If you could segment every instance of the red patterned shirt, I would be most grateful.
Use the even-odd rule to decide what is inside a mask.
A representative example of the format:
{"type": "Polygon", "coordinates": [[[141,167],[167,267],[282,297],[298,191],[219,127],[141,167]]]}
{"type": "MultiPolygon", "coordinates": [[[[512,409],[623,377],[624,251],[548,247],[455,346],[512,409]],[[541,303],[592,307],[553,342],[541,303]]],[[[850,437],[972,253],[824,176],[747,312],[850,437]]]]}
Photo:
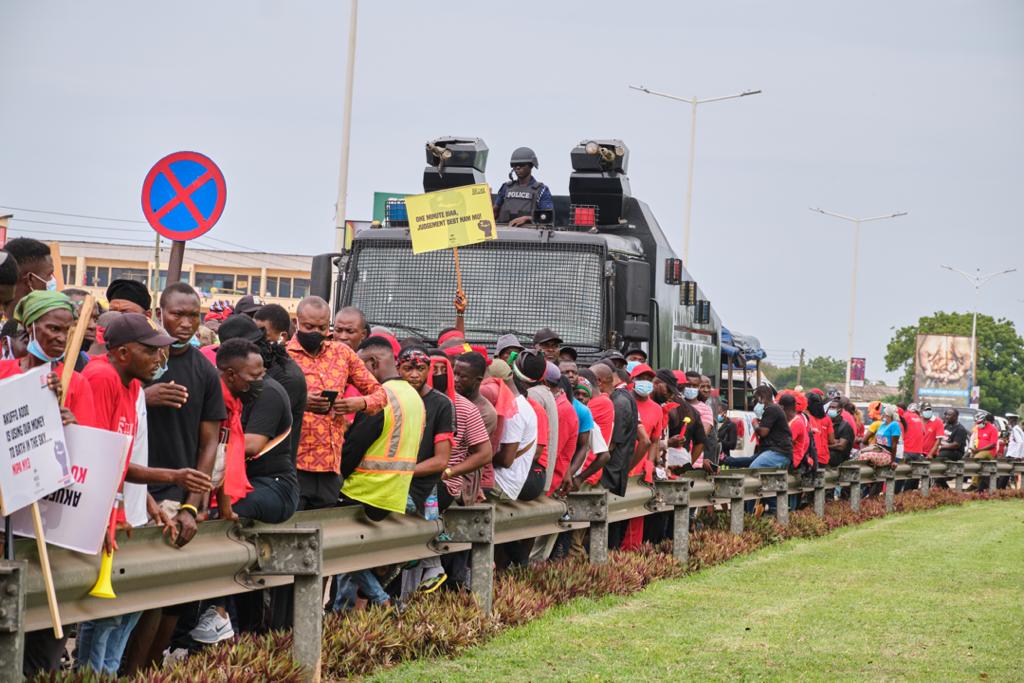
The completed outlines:
{"type": "MultiPolygon", "coordinates": [[[[312,396],[323,391],[337,391],[341,397],[350,383],[358,389],[366,400],[366,413],[371,414],[381,411],[387,399],[384,390],[352,349],[345,344],[330,340],[325,341],[316,355],[311,355],[302,348],[296,338],[292,338],[285,347],[292,358],[301,368],[306,379],[308,394],[312,396]]],[[[303,416],[302,431],[296,455],[296,469],[309,472],[340,472],[341,445],[348,423],[342,414],[319,414],[306,411],[303,416]]]]}

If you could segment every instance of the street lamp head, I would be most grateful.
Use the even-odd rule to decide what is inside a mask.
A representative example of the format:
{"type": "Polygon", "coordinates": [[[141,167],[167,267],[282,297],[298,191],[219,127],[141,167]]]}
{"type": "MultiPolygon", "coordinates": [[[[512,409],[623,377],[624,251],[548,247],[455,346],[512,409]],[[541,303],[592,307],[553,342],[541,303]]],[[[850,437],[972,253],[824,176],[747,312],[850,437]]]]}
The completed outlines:
{"type": "Polygon", "coordinates": [[[904,211],[900,211],[902,212],[897,212],[892,214],[889,218],[893,218],[900,217],[908,215],[908,212],[904,211]]]}
{"type": "Polygon", "coordinates": [[[740,96],[746,96],[760,94],[763,92],[759,89],[757,90],[750,90],[740,93],[740,96]]]}

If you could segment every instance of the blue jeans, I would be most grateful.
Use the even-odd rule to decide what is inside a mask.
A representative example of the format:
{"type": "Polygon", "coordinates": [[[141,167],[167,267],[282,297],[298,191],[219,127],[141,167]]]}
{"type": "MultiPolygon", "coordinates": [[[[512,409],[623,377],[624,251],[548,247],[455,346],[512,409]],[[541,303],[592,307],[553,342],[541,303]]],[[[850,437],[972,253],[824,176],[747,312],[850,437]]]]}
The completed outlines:
{"type": "Polygon", "coordinates": [[[285,522],[296,512],[299,500],[298,487],[295,482],[281,477],[253,477],[249,480],[254,489],[232,506],[235,513],[241,517],[267,523],[276,524],[285,522]]]}
{"type": "Polygon", "coordinates": [[[787,469],[791,461],[791,457],[787,455],[774,451],[766,450],[756,456],[749,466],[751,468],[787,469]]]}
{"type": "Polygon", "coordinates": [[[334,579],[337,583],[337,593],[333,608],[335,612],[350,609],[355,605],[357,587],[371,604],[380,605],[390,600],[390,596],[381,586],[379,581],[372,570],[360,570],[355,572],[337,575],[334,579]]]}
{"type": "Polygon", "coordinates": [[[143,612],[135,612],[127,614],[79,623],[77,642],[77,668],[88,667],[99,673],[116,675],[120,667],[121,660],[129,638],[143,612]]]}

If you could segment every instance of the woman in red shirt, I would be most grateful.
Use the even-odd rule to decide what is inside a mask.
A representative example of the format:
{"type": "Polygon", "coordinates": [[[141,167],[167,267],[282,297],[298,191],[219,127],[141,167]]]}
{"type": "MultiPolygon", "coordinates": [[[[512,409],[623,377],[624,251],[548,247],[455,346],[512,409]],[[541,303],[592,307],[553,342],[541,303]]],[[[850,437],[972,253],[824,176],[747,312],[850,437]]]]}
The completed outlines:
{"type": "MultiPolygon", "coordinates": [[[[43,290],[38,290],[29,293],[20,300],[14,311],[13,318],[29,333],[28,352],[24,357],[0,362],[0,380],[49,364],[53,371],[48,376],[49,386],[59,393],[60,378],[64,368],[63,360],[69,332],[74,321],[72,301],[62,293],[43,290]]],[[[78,372],[74,372],[69,383],[67,400],[62,408],[64,423],[76,422],[86,426],[96,426],[92,393],[89,385],[78,372]]]]}

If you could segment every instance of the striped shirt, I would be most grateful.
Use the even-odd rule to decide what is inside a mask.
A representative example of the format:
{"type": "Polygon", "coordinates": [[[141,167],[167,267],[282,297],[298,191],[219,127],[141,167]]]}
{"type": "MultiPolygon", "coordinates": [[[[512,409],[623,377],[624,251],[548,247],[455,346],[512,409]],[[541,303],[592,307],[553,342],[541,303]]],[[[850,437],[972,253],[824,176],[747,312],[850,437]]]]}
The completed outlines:
{"type": "MultiPolygon", "coordinates": [[[[455,398],[456,423],[457,427],[449,460],[449,466],[457,465],[465,460],[470,448],[479,444],[489,441],[489,436],[479,409],[469,400],[456,393],[455,398]]],[[[449,493],[454,497],[460,496],[465,484],[471,488],[480,477],[480,471],[464,476],[457,476],[444,481],[449,493]]]]}

